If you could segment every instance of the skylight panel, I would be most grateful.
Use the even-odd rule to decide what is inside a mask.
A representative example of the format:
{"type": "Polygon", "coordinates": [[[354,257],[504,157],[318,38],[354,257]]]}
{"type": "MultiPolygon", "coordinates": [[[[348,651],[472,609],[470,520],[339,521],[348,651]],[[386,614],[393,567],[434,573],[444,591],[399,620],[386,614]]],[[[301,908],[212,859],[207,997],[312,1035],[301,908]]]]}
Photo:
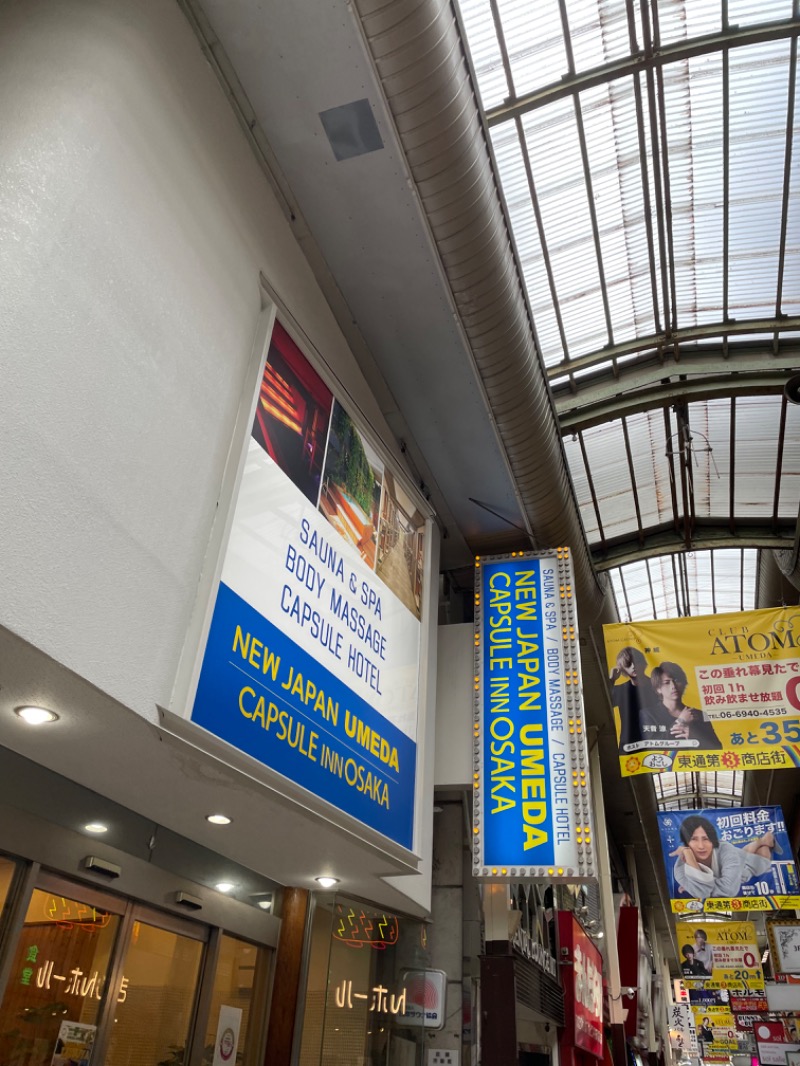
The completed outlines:
{"type": "Polygon", "coordinates": [[[579,72],[599,67],[606,63],[629,56],[631,52],[625,0],[605,0],[600,4],[595,0],[570,0],[568,7],[571,40],[576,70],[579,72]]]}
{"type": "Polygon", "coordinates": [[[600,531],[591,493],[591,488],[577,435],[564,438],[564,448],[583,525],[588,539],[590,543],[597,543],[600,539],[600,531]]]}
{"type": "Polygon", "coordinates": [[[638,321],[637,306],[651,313],[648,243],[644,223],[644,208],[638,147],[633,79],[627,78],[587,90],[580,96],[601,252],[615,342],[636,337],[638,321]]]}
{"type": "Polygon", "coordinates": [[[564,349],[540,240],[521,144],[517,132],[516,122],[507,122],[492,129],[492,144],[506,202],[511,227],[518,253],[541,352],[546,366],[553,366],[564,359],[564,349]]]}
{"type": "Polygon", "coordinates": [[[669,65],[664,77],[664,91],[668,148],[678,328],[722,320],[723,288],[724,163],[721,121],[722,107],[722,60],[718,54],[669,65]]]}
{"type": "Polygon", "coordinates": [[[776,468],[780,419],[781,396],[751,396],[738,399],[736,405],[736,435],[737,441],[735,489],[735,514],[744,521],[749,517],[766,518],[772,515],[774,494],[774,472],[776,468]]]}
{"type": "Polygon", "coordinates": [[[722,6],[719,0],[658,0],[658,13],[661,42],[666,43],[679,39],[692,39],[696,37],[721,32],[722,26],[721,14],[722,6]]]}
{"type": "Polygon", "coordinates": [[[469,45],[470,54],[475,71],[481,103],[485,111],[503,103],[509,95],[509,89],[503,65],[502,54],[492,17],[489,0],[460,0],[459,7],[469,45]]]}
{"type": "MultiPolygon", "coordinates": [[[[692,455],[694,482],[695,513],[698,518],[709,518],[726,519],[729,513],[731,400],[725,398],[692,403],[689,407],[689,424],[692,435],[692,455]]],[[[677,443],[676,437],[673,441],[673,449],[677,443]]]]}
{"type": "Polygon", "coordinates": [[[774,312],[780,240],[788,93],[789,41],[778,41],[732,50],[730,62],[730,314],[740,318],[768,316],[774,312]]]}
{"type": "Polygon", "coordinates": [[[597,257],[593,239],[586,184],[582,165],[575,112],[572,100],[562,100],[524,116],[525,137],[544,225],[544,231],[570,356],[574,357],[602,346],[608,340],[603,307],[597,257]],[[556,158],[560,165],[552,166],[556,158]]]}
{"type": "Polygon", "coordinates": [[[789,20],[792,16],[792,0],[728,0],[728,16],[730,24],[741,26],[766,23],[779,20],[789,20]]]}
{"type": "Polygon", "coordinates": [[[514,94],[518,98],[546,85],[558,81],[567,71],[567,61],[558,0],[537,0],[535,8],[530,4],[530,0],[499,0],[498,6],[512,74],[514,94]]]}
{"type": "Polygon", "coordinates": [[[800,502],[800,406],[788,404],[786,411],[786,422],[783,451],[778,514],[778,518],[794,519],[797,515],[800,502]]]}
{"type": "Polygon", "coordinates": [[[633,500],[631,475],[626,454],[622,425],[619,420],[583,431],[583,438],[590,465],[590,472],[598,502],[603,529],[607,539],[632,534],[639,529],[633,500]]]}

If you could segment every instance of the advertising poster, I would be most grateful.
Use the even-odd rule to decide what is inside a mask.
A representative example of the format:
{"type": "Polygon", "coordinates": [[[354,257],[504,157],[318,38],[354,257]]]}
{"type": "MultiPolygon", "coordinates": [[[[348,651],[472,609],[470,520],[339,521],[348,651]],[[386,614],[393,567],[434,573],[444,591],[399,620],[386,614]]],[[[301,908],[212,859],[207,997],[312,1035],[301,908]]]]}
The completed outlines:
{"type": "Polygon", "coordinates": [[[609,691],[615,716],[622,776],[670,771],[775,769],[800,766],[800,610],[796,607],[639,623],[604,625],[609,691]]]}
{"type": "Polygon", "coordinates": [[[349,415],[280,324],[276,322],[261,383],[191,715],[193,721],[303,789],[409,850],[413,841],[422,585],[425,553],[424,518],[349,415]]]}
{"type": "Polygon", "coordinates": [[[81,1066],[89,1066],[91,1060],[96,1034],[96,1025],[77,1022],[61,1021],[55,1048],[51,1061],[51,1066],[73,1066],[77,1064],[81,1066]]]}
{"type": "Polygon", "coordinates": [[[673,911],[677,913],[795,909],[800,906],[797,871],[788,838],[781,807],[741,808],[658,812],[658,822],[673,911]]]}
{"type": "Polygon", "coordinates": [[[561,548],[548,552],[482,557],[475,562],[475,747],[473,875],[496,879],[526,877],[568,882],[594,879],[594,869],[588,757],[581,696],[579,651],[569,551],[561,548]]]}
{"type": "MultiPolygon", "coordinates": [[[[684,984],[691,990],[700,988],[705,992],[720,990],[741,993],[764,991],[764,979],[755,925],[750,921],[720,922],[699,923],[679,922],[675,925],[684,984]]],[[[734,1029],[731,1005],[718,1006],[695,1001],[692,1006],[696,1013],[704,1009],[712,1015],[730,1015],[729,1021],[716,1023],[734,1029]]]]}

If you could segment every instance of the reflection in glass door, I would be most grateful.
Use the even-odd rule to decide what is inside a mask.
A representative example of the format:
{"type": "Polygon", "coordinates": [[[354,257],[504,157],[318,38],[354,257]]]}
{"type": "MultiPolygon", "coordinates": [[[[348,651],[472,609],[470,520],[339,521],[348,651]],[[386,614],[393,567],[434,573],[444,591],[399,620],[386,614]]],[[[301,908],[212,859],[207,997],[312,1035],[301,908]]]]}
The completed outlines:
{"type": "Polygon", "coordinates": [[[188,1060],[187,1049],[194,1013],[204,945],[201,940],[138,920],[132,923],[130,939],[123,956],[120,992],[111,1023],[109,1050],[105,1057],[105,1066],[183,1066],[188,1060]]]}
{"type": "Polygon", "coordinates": [[[36,888],[33,892],[17,946],[7,986],[0,1010],[0,1063],[4,1066],[59,1066],[70,1059],[77,1061],[91,1056],[101,1005],[105,997],[109,963],[120,920],[120,916],[98,908],[81,898],[79,889],[73,898],[36,888]]]}

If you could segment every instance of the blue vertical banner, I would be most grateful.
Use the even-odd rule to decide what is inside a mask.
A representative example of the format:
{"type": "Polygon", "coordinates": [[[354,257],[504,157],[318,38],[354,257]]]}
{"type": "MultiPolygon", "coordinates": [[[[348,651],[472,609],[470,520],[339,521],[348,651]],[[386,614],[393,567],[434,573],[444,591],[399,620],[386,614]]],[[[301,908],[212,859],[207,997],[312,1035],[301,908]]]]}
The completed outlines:
{"type": "Polygon", "coordinates": [[[476,559],[475,592],[475,750],[473,872],[483,878],[541,877],[550,880],[594,880],[594,850],[591,817],[588,759],[581,699],[577,626],[572,593],[572,574],[568,548],[542,553],[517,553],[476,559]]]}

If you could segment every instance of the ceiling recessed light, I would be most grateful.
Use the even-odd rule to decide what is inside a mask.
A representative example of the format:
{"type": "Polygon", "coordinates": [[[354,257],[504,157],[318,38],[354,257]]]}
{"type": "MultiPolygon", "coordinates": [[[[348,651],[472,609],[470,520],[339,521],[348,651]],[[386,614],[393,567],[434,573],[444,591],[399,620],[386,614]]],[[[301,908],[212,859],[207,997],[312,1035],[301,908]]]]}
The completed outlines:
{"type": "Polygon", "coordinates": [[[226,825],[231,824],[232,820],[229,816],[219,813],[211,814],[206,816],[206,820],[210,823],[216,825],[226,825]]]}
{"type": "Polygon", "coordinates": [[[31,725],[39,725],[52,722],[59,719],[59,715],[51,710],[43,707],[35,706],[20,706],[15,708],[15,713],[27,723],[31,725]]]}
{"type": "Polygon", "coordinates": [[[83,828],[87,833],[100,834],[107,832],[109,826],[98,822],[87,823],[83,828]]]}
{"type": "Polygon", "coordinates": [[[262,909],[266,910],[270,910],[272,906],[272,899],[263,899],[258,901],[257,905],[262,909]]]}
{"type": "Polygon", "coordinates": [[[330,888],[339,883],[339,879],[328,876],[320,876],[315,879],[318,884],[323,888],[326,889],[330,888]]]}
{"type": "Polygon", "coordinates": [[[223,881],[216,884],[215,887],[217,891],[224,893],[228,893],[232,891],[236,886],[232,883],[223,881]]]}

